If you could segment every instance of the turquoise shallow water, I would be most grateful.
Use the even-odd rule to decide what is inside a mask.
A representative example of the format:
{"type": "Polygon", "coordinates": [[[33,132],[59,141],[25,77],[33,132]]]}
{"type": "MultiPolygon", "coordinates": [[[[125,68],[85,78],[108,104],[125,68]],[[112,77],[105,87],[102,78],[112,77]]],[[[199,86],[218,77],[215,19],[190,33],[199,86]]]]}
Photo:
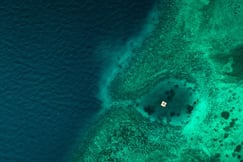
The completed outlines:
{"type": "Polygon", "coordinates": [[[71,162],[96,161],[137,161],[141,162],[154,161],[176,161],[180,162],[197,161],[231,162],[243,160],[241,134],[243,129],[242,120],[242,83],[242,38],[243,16],[240,10],[243,3],[239,0],[231,0],[223,2],[219,0],[195,0],[169,1],[163,0],[155,4],[154,8],[157,21],[152,30],[145,39],[141,39],[142,32],[125,43],[114,40],[104,41],[95,50],[96,54],[100,53],[110,65],[105,67],[101,78],[98,96],[102,102],[102,110],[93,121],[84,137],[77,138],[72,154],[69,158],[71,162]]]}
{"type": "Polygon", "coordinates": [[[109,58],[94,50],[102,42],[115,40],[121,43],[127,41],[131,35],[136,34],[140,29],[148,12],[153,4],[152,1],[139,1],[135,2],[123,1],[102,1],[98,2],[92,1],[39,1],[37,2],[25,0],[27,1],[5,1],[1,2],[0,19],[0,31],[1,35],[0,44],[0,130],[0,162],[34,162],[63,161],[63,157],[69,150],[76,137],[77,132],[83,131],[86,124],[100,109],[100,101],[96,98],[99,87],[99,80],[102,73],[106,70],[105,65],[110,63],[109,58]]]}

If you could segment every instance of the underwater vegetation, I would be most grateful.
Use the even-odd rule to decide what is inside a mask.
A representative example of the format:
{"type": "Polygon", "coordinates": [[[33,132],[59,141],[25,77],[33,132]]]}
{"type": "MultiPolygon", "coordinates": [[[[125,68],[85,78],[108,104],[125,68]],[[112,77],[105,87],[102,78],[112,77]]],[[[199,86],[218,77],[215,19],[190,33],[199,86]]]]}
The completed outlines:
{"type": "Polygon", "coordinates": [[[122,161],[127,162],[134,161],[145,162],[149,161],[174,162],[214,162],[243,161],[242,140],[241,136],[243,129],[242,108],[243,80],[243,28],[242,0],[228,0],[224,1],[216,0],[180,0],[166,3],[167,9],[163,8],[165,1],[161,1],[156,4],[158,20],[150,34],[143,39],[142,43],[133,48],[124,66],[114,67],[112,79],[107,79],[107,91],[101,95],[106,97],[108,103],[104,102],[104,110],[91,129],[94,133],[86,135],[89,143],[81,147],[85,148],[80,154],[76,152],[76,161],[122,161]],[[166,106],[161,106],[162,102],[166,102],[166,106]]]}

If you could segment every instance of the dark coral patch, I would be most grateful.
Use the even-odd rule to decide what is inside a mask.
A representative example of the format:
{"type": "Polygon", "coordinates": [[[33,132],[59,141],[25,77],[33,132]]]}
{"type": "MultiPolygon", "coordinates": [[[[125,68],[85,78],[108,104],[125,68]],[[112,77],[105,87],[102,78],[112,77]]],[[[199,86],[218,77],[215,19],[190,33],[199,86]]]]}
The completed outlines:
{"type": "Polygon", "coordinates": [[[189,105],[188,104],[187,109],[188,115],[189,113],[190,115],[193,110],[193,106],[189,105]]]}
{"type": "Polygon", "coordinates": [[[227,120],[228,119],[230,115],[229,112],[225,111],[224,110],[221,114],[221,118],[222,117],[227,120]]]}
{"type": "Polygon", "coordinates": [[[155,108],[153,106],[147,105],[149,106],[145,106],[144,109],[145,112],[149,114],[147,115],[151,115],[155,112],[155,108]]]}

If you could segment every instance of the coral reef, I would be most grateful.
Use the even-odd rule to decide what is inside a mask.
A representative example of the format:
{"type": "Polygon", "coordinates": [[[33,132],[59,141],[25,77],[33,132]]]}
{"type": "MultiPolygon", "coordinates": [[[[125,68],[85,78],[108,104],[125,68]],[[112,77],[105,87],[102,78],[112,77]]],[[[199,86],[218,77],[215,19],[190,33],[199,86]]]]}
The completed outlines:
{"type": "Polygon", "coordinates": [[[81,146],[83,151],[77,153],[78,157],[76,161],[94,161],[145,162],[149,161],[178,162],[200,161],[210,162],[243,160],[242,141],[241,135],[243,128],[243,119],[238,117],[243,113],[242,109],[243,101],[242,97],[243,91],[242,81],[243,57],[242,53],[243,35],[243,22],[242,1],[238,0],[176,0],[167,4],[168,10],[164,8],[162,1],[157,4],[159,21],[155,28],[145,40],[138,46],[134,48],[127,65],[119,68],[107,87],[107,95],[111,102],[106,108],[104,113],[100,115],[93,129],[95,133],[86,135],[89,142],[81,146]],[[163,109],[160,105],[161,101],[166,101],[167,105],[163,109]]]}

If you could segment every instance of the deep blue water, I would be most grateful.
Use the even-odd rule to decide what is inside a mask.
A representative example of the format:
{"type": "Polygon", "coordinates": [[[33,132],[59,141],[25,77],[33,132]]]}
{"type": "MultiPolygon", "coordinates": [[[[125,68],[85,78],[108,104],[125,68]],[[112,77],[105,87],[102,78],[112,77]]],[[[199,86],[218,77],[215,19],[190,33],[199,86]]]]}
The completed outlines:
{"type": "Polygon", "coordinates": [[[131,0],[84,0],[80,1],[66,0],[39,1],[25,0],[18,1],[10,0],[0,1],[0,162],[53,162],[57,161],[60,162],[76,137],[77,133],[83,128],[90,118],[99,111],[101,102],[96,99],[96,95],[99,89],[98,84],[103,68],[108,61],[103,59],[107,57],[99,57],[99,53],[94,53],[94,49],[103,41],[119,40],[119,42],[125,42],[134,34],[140,31],[146,16],[153,5],[153,1],[149,0],[140,0],[136,2],[131,0]]]}

